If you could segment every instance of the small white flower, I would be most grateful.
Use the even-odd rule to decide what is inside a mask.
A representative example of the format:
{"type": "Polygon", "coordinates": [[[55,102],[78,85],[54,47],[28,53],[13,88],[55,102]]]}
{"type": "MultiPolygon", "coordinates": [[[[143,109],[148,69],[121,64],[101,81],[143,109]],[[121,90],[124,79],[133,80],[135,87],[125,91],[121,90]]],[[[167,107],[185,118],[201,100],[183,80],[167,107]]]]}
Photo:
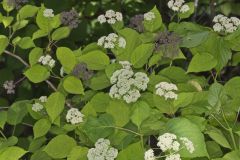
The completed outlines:
{"type": "Polygon", "coordinates": [[[119,65],[120,63],[124,69],[131,70],[131,66],[132,64],[128,61],[119,61],[119,65]]]}
{"type": "Polygon", "coordinates": [[[38,61],[40,63],[42,63],[42,65],[47,65],[51,68],[53,68],[55,65],[55,60],[53,59],[52,58],[50,55],[45,55],[47,56],[41,56],[38,61]]]}
{"type": "Polygon", "coordinates": [[[167,156],[165,160],[181,160],[180,155],[181,154],[171,154],[167,156]]]}
{"type": "Polygon", "coordinates": [[[193,153],[195,149],[194,144],[193,146],[192,140],[191,142],[188,138],[184,137],[181,137],[180,139],[185,146],[187,150],[191,153],[193,153]]]}
{"type": "Polygon", "coordinates": [[[47,96],[41,96],[39,99],[40,102],[42,103],[46,103],[47,101],[47,96]]]}
{"type": "Polygon", "coordinates": [[[213,30],[216,32],[220,32],[224,30],[224,28],[220,23],[216,23],[215,25],[214,23],[213,30]]]}
{"type": "Polygon", "coordinates": [[[99,15],[98,18],[98,22],[101,24],[105,23],[107,21],[104,15],[99,15]]]}
{"type": "Polygon", "coordinates": [[[172,8],[174,5],[174,0],[170,0],[167,5],[168,5],[169,8],[172,8]]]}
{"type": "Polygon", "coordinates": [[[15,94],[15,89],[16,85],[15,85],[13,80],[9,80],[11,81],[5,81],[3,85],[3,87],[7,92],[7,94],[15,94]]]}
{"type": "Polygon", "coordinates": [[[240,25],[240,21],[239,18],[235,17],[232,17],[230,18],[233,23],[235,26],[239,26],[240,25]]]}
{"type": "Polygon", "coordinates": [[[189,6],[185,4],[185,5],[182,6],[180,10],[181,13],[184,13],[190,10],[189,6]]]}
{"type": "Polygon", "coordinates": [[[164,152],[168,150],[180,151],[179,150],[179,148],[180,144],[176,141],[177,137],[175,134],[167,133],[164,134],[158,137],[158,141],[157,146],[161,148],[160,149],[164,152]]]}
{"type": "Polygon", "coordinates": [[[32,109],[33,111],[38,112],[42,110],[44,108],[42,104],[38,103],[34,103],[36,104],[33,104],[32,109]]]}
{"type": "Polygon", "coordinates": [[[54,17],[53,10],[51,9],[45,9],[43,13],[44,17],[50,18],[54,17]]]}
{"type": "Polygon", "coordinates": [[[165,82],[161,82],[155,85],[156,90],[155,94],[163,97],[167,100],[170,99],[174,99],[176,100],[178,96],[176,93],[173,92],[178,90],[178,89],[176,85],[171,83],[165,82]]]}
{"type": "Polygon", "coordinates": [[[92,148],[88,150],[88,155],[87,153],[88,160],[113,160],[117,157],[118,153],[118,150],[110,146],[110,141],[107,139],[100,138],[100,140],[99,138],[95,144],[95,148],[92,148]]]}
{"type": "Polygon", "coordinates": [[[154,151],[151,149],[150,149],[146,151],[144,155],[144,160],[155,160],[154,151]]]}
{"type": "Polygon", "coordinates": [[[48,64],[50,68],[53,68],[55,65],[55,60],[53,59],[51,59],[48,64]]]}
{"type": "Polygon", "coordinates": [[[126,40],[122,37],[120,37],[118,41],[119,41],[118,44],[119,47],[124,48],[126,47],[126,40]]]}
{"type": "Polygon", "coordinates": [[[115,11],[111,10],[107,10],[105,14],[105,17],[110,18],[114,17],[115,15],[115,11]]]}
{"type": "Polygon", "coordinates": [[[116,19],[114,18],[110,18],[106,21],[110,24],[115,24],[116,23],[116,19]]]}
{"type": "Polygon", "coordinates": [[[72,108],[68,110],[66,117],[67,122],[69,122],[74,125],[79,123],[83,122],[83,119],[84,115],[76,108],[72,108]]]}
{"type": "Polygon", "coordinates": [[[150,21],[154,19],[155,19],[155,14],[152,12],[148,12],[144,14],[144,18],[146,21],[150,21]]]}
{"type": "Polygon", "coordinates": [[[117,11],[115,15],[116,17],[117,22],[118,21],[122,21],[123,19],[122,13],[118,12],[117,11]]]}
{"type": "Polygon", "coordinates": [[[213,20],[213,22],[218,23],[220,19],[220,18],[225,17],[221,14],[220,14],[216,16],[215,16],[213,20]]]}

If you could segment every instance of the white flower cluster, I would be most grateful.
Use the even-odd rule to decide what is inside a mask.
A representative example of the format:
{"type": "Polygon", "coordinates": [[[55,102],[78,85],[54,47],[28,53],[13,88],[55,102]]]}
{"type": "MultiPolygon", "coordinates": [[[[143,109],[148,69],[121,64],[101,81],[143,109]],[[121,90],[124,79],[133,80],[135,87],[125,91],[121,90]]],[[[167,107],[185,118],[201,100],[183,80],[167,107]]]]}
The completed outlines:
{"type": "Polygon", "coordinates": [[[38,61],[40,63],[43,65],[46,65],[50,67],[51,68],[53,68],[55,65],[55,60],[53,59],[52,58],[50,55],[45,55],[47,56],[41,56],[38,61]]]}
{"type": "Polygon", "coordinates": [[[216,16],[215,16],[213,20],[214,24],[213,29],[215,32],[222,32],[231,33],[235,31],[236,31],[240,24],[240,20],[236,17],[233,17],[229,18],[221,14],[220,14],[216,16]]]}
{"type": "Polygon", "coordinates": [[[144,20],[149,21],[153,20],[154,18],[155,20],[155,16],[154,12],[148,12],[144,14],[144,20]]]}
{"type": "Polygon", "coordinates": [[[38,102],[35,102],[32,107],[32,110],[36,112],[37,112],[41,111],[44,107],[43,104],[47,102],[47,97],[45,96],[41,96],[38,100],[38,102]]]}
{"type": "Polygon", "coordinates": [[[115,48],[115,45],[118,45],[118,47],[125,48],[126,46],[126,41],[123,37],[119,37],[118,35],[114,33],[111,33],[107,36],[102,36],[99,40],[98,38],[98,43],[96,43],[100,46],[103,46],[105,48],[111,49],[115,48]]]}
{"type": "Polygon", "coordinates": [[[110,141],[107,139],[100,138],[100,140],[99,138],[95,144],[95,148],[93,148],[89,149],[88,154],[87,153],[88,160],[113,160],[117,157],[118,153],[118,150],[110,146],[110,141]]]}
{"type": "Polygon", "coordinates": [[[11,81],[5,81],[3,85],[3,87],[7,92],[7,94],[15,94],[15,89],[16,85],[15,85],[13,80],[9,80],[11,81]]]}
{"type": "Polygon", "coordinates": [[[172,10],[176,12],[184,13],[190,10],[189,6],[187,4],[183,4],[186,2],[183,0],[170,0],[168,3],[168,7],[172,10]]]}
{"type": "Polygon", "coordinates": [[[43,16],[49,18],[50,18],[54,17],[53,10],[51,9],[45,9],[43,13],[43,16]]]}
{"type": "Polygon", "coordinates": [[[84,115],[76,108],[72,108],[68,110],[66,117],[67,122],[69,122],[74,125],[79,123],[83,122],[83,119],[84,115]]]}
{"type": "Polygon", "coordinates": [[[150,149],[146,151],[144,155],[144,160],[155,160],[156,158],[154,155],[154,151],[151,149],[150,149]]]}
{"type": "Polygon", "coordinates": [[[165,100],[171,99],[175,99],[176,100],[178,96],[174,91],[177,91],[178,89],[176,85],[171,83],[165,82],[161,82],[159,83],[155,86],[156,90],[156,94],[160,96],[162,96],[166,99],[165,100]]]}
{"type": "Polygon", "coordinates": [[[167,155],[165,160],[181,160],[180,156],[181,155],[177,153],[180,151],[180,149],[185,147],[190,153],[193,153],[195,149],[193,143],[189,139],[185,137],[181,137],[179,138],[180,142],[178,140],[177,136],[174,134],[170,133],[166,133],[158,137],[158,141],[157,146],[164,152],[171,153],[167,155]],[[182,147],[181,145],[182,143],[183,145],[182,147]],[[180,143],[181,141],[181,144],[180,143]]]}
{"type": "Polygon", "coordinates": [[[113,24],[114,24],[118,21],[122,21],[123,19],[122,13],[113,11],[114,10],[110,10],[106,11],[105,15],[99,15],[97,19],[98,19],[98,22],[102,24],[108,22],[106,23],[113,24]]]}
{"type": "Polygon", "coordinates": [[[128,103],[135,102],[136,102],[140,96],[141,96],[140,91],[143,91],[147,89],[147,85],[149,81],[149,79],[145,73],[141,72],[134,73],[131,67],[131,64],[127,61],[120,61],[119,63],[121,64],[123,68],[118,70],[114,72],[110,80],[111,84],[113,84],[113,85],[110,90],[109,94],[111,98],[115,98],[119,99],[124,98],[122,99],[128,103]]]}

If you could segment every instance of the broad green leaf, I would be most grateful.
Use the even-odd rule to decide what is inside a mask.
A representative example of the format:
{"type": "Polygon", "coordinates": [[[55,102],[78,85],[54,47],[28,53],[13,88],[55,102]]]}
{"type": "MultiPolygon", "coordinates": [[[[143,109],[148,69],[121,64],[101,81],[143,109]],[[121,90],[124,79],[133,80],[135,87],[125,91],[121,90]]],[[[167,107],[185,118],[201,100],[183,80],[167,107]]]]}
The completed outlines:
{"type": "Polygon", "coordinates": [[[188,5],[190,9],[186,12],[184,13],[179,13],[178,16],[182,19],[190,17],[194,12],[195,9],[194,2],[190,2],[185,4],[188,5]]]}
{"type": "Polygon", "coordinates": [[[7,46],[8,46],[8,42],[9,42],[7,37],[3,35],[0,35],[0,56],[4,51],[7,46]]]}
{"type": "Polygon", "coordinates": [[[229,143],[226,138],[222,133],[220,130],[210,130],[206,132],[212,139],[220,145],[226,148],[232,149],[229,143]]]}
{"type": "Polygon", "coordinates": [[[5,111],[1,111],[0,114],[0,128],[3,129],[7,120],[7,112],[5,111]]]}
{"type": "Polygon", "coordinates": [[[51,119],[51,122],[54,122],[57,118],[62,112],[64,108],[65,104],[65,99],[64,95],[63,95],[59,92],[54,92],[56,93],[52,93],[48,98],[46,105],[46,110],[51,119]]]}
{"type": "Polygon", "coordinates": [[[24,75],[32,82],[35,83],[39,83],[47,79],[49,79],[47,78],[51,75],[50,74],[46,67],[42,66],[38,64],[35,65],[25,71],[24,75]]]}
{"type": "Polygon", "coordinates": [[[84,147],[77,146],[73,148],[70,153],[67,157],[67,160],[88,160],[87,156],[88,150],[88,148],[84,147]]]}
{"type": "Polygon", "coordinates": [[[27,103],[29,102],[27,101],[20,101],[13,103],[9,109],[8,108],[7,123],[12,125],[16,125],[22,122],[23,119],[26,115],[28,113],[27,110],[28,105],[31,105],[27,103]]]}
{"type": "Polygon", "coordinates": [[[41,147],[46,144],[47,138],[45,137],[39,137],[41,138],[37,138],[31,141],[29,145],[28,151],[31,152],[35,152],[39,150],[40,150],[41,147]]]}
{"type": "Polygon", "coordinates": [[[90,79],[90,82],[89,87],[94,90],[101,90],[110,86],[111,84],[108,77],[107,76],[104,72],[98,72],[95,76],[90,79]]]}
{"type": "Polygon", "coordinates": [[[44,30],[37,30],[37,31],[33,33],[32,40],[38,39],[39,38],[44,37],[48,35],[48,32],[44,30]]]}
{"type": "Polygon", "coordinates": [[[12,27],[13,31],[14,32],[27,26],[27,25],[29,21],[27,20],[19,20],[21,21],[16,21],[18,22],[14,23],[12,27]]]}
{"type": "Polygon", "coordinates": [[[63,27],[56,29],[52,34],[52,40],[57,41],[61,40],[62,39],[67,38],[69,36],[70,32],[71,31],[69,27],[63,27]]]}
{"type": "Polygon", "coordinates": [[[227,95],[228,95],[233,98],[239,98],[240,94],[240,77],[238,76],[236,77],[235,77],[229,80],[224,86],[224,90],[226,91],[227,95]]]}
{"type": "Polygon", "coordinates": [[[109,65],[110,61],[108,56],[103,52],[99,50],[94,50],[96,51],[92,51],[85,54],[79,57],[78,60],[81,62],[83,62],[87,64],[88,69],[93,70],[101,70],[105,69],[106,66],[109,65]]]}
{"type": "Polygon", "coordinates": [[[41,119],[39,120],[34,124],[33,129],[34,137],[35,139],[43,136],[48,132],[51,126],[51,124],[48,119],[41,119]]]}
{"type": "Polygon", "coordinates": [[[5,29],[7,27],[13,22],[14,18],[12,17],[7,17],[3,16],[1,20],[4,25],[5,29]]]}
{"type": "Polygon", "coordinates": [[[39,150],[34,153],[32,154],[34,155],[32,155],[30,160],[52,160],[52,158],[48,156],[49,155],[45,152],[41,150],[39,150]]]}
{"type": "Polygon", "coordinates": [[[198,72],[209,71],[217,65],[217,60],[211,55],[207,53],[203,53],[205,54],[196,54],[192,59],[189,65],[187,73],[188,72],[198,72]]]}
{"type": "Polygon", "coordinates": [[[106,113],[110,114],[113,118],[115,122],[116,126],[121,127],[125,126],[129,121],[130,119],[129,115],[130,115],[129,105],[128,107],[123,101],[113,100],[112,99],[106,109],[106,113]],[[119,114],[120,113],[122,114],[119,114]]]}
{"type": "Polygon", "coordinates": [[[181,42],[180,47],[184,47],[189,48],[195,47],[203,43],[208,38],[209,32],[210,31],[200,31],[196,32],[189,32],[183,37],[181,42]]]}
{"type": "Polygon", "coordinates": [[[35,16],[38,10],[38,7],[31,5],[24,5],[19,11],[17,17],[18,20],[22,20],[27,18],[35,16]]]}
{"type": "Polygon", "coordinates": [[[162,18],[156,6],[149,12],[153,12],[155,16],[155,17],[154,19],[150,21],[144,20],[143,25],[144,23],[144,27],[147,31],[154,32],[158,30],[159,30],[162,25],[162,18]]]}
{"type": "Polygon", "coordinates": [[[128,146],[128,147],[124,149],[119,153],[117,159],[115,160],[144,160],[144,150],[142,144],[141,146],[141,142],[137,142],[137,143],[132,144],[128,146]]]}
{"type": "Polygon", "coordinates": [[[186,137],[193,142],[195,150],[192,154],[190,153],[185,149],[183,149],[180,151],[181,157],[191,158],[198,157],[203,157],[207,156],[208,158],[208,154],[206,149],[206,145],[204,139],[204,137],[197,125],[196,125],[187,119],[183,118],[176,118],[169,120],[166,125],[166,130],[167,132],[176,134],[179,137],[186,137]]]}
{"type": "Polygon", "coordinates": [[[34,48],[30,51],[29,56],[29,62],[31,66],[32,66],[37,63],[38,63],[39,58],[43,55],[43,49],[41,48],[35,47],[37,48],[34,48]]]}
{"type": "Polygon", "coordinates": [[[171,67],[169,67],[165,68],[159,72],[159,75],[165,76],[166,77],[172,81],[172,82],[179,83],[184,83],[190,79],[186,73],[186,71],[179,67],[173,66],[171,67]]]}
{"type": "Polygon", "coordinates": [[[114,121],[112,116],[108,114],[102,114],[104,115],[100,115],[98,118],[92,117],[88,117],[86,123],[84,125],[83,130],[92,142],[96,142],[99,138],[105,138],[110,135],[114,133],[114,121]]]}
{"type": "Polygon", "coordinates": [[[101,92],[100,92],[95,95],[94,96],[91,100],[90,103],[92,105],[96,112],[106,112],[106,109],[109,105],[111,99],[108,94],[101,92]]]}
{"type": "Polygon", "coordinates": [[[144,66],[148,61],[148,60],[152,54],[154,48],[153,44],[143,44],[139,46],[133,51],[133,52],[131,56],[131,63],[133,64],[134,68],[140,68],[144,66]]]}
{"type": "Polygon", "coordinates": [[[23,49],[27,49],[35,47],[35,45],[32,39],[30,38],[32,37],[24,37],[18,42],[18,46],[23,49]]]}
{"type": "Polygon", "coordinates": [[[3,160],[19,160],[23,155],[27,153],[28,152],[23,149],[19,147],[13,146],[11,147],[5,148],[7,149],[0,150],[0,159],[3,160]]]}
{"type": "Polygon", "coordinates": [[[2,3],[3,9],[8,12],[11,12],[14,8],[14,6],[10,5],[9,4],[8,0],[3,0],[2,3]]]}
{"type": "Polygon", "coordinates": [[[240,158],[240,150],[236,150],[234,151],[233,151],[229,153],[226,154],[223,158],[223,160],[239,160],[240,158]]]}
{"type": "Polygon", "coordinates": [[[64,70],[66,73],[70,73],[73,69],[77,63],[74,53],[68,48],[64,47],[59,47],[58,49],[57,47],[57,50],[56,54],[58,59],[62,65],[64,69],[64,70]]]}
{"type": "Polygon", "coordinates": [[[84,94],[84,90],[81,80],[73,76],[71,76],[67,77],[65,80],[64,78],[63,85],[64,89],[68,92],[72,94],[84,94]]]}
{"type": "Polygon", "coordinates": [[[74,147],[77,145],[75,140],[72,138],[66,135],[59,135],[55,137],[54,137],[47,145],[44,149],[44,150],[50,157],[55,158],[66,158],[74,147]]]}
{"type": "Polygon", "coordinates": [[[143,121],[147,119],[150,115],[150,108],[148,104],[146,102],[142,101],[137,101],[133,106],[134,109],[132,114],[131,117],[132,122],[140,128],[141,125],[143,121]]]}
{"type": "Polygon", "coordinates": [[[213,141],[207,141],[206,144],[209,155],[211,159],[212,160],[213,158],[222,157],[223,155],[223,153],[220,146],[215,142],[213,141]]]}

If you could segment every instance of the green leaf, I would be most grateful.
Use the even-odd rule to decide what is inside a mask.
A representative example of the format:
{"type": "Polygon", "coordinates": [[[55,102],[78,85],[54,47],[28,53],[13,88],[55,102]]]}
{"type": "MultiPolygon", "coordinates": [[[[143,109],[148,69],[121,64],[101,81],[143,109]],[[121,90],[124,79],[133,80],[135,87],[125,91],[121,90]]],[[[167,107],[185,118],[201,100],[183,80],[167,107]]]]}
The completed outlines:
{"type": "Polygon", "coordinates": [[[2,3],[3,9],[8,12],[11,12],[14,8],[14,6],[10,5],[9,6],[8,0],[3,0],[2,3]]]}
{"type": "Polygon", "coordinates": [[[35,47],[37,48],[34,48],[30,51],[29,56],[29,62],[32,67],[33,65],[38,63],[39,58],[43,55],[43,49],[41,48],[35,47]]]}
{"type": "Polygon", "coordinates": [[[101,70],[105,69],[106,66],[109,65],[110,61],[108,56],[103,52],[99,50],[94,50],[96,51],[92,51],[85,54],[79,57],[78,60],[81,62],[83,62],[87,64],[88,69],[93,70],[101,70]]]}
{"type": "Polygon", "coordinates": [[[110,101],[109,105],[107,106],[106,113],[110,114],[113,118],[115,122],[116,126],[121,127],[125,126],[129,121],[130,120],[129,115],[130,115],[129,106],[128,106],[122,101],[120,101],[114,100],[110,101]],[[120,113],[122,114],[119,114],[120,113]]]}
{"type": "Polygon", "coordinates": [[[88,117],[86,123],[84,125],[83,130],[92,142],[96,142],[99,138],[105,138],[110,135],[114,133],[114,121],[112,116],[108,114],[102,114],[104,115],[100,115],[98,118],[92,117],[88,117]]]}
{"type": "Polygon", "coordinates": [[[13,22],[14,18],[12,17],[7,17],[3,16],[1,22],[2,20],[2,24],[3,22],[5,29],[7,27],[13,22]]]}
{"type": "Polygon", "coordinates": [[[51,124],[48,119],[41,119],[39,120],[34,124],[33,129],[34,137],[35,139],[43,136],[46,134],[47,134],[47,133],[51,127],[51,124]]]}
{"type": "Polygon", "coordinates": [[[88,148],[84,147],[77,146],[73,148],[67,158],[67,160],[88,160],[87,156],[88,150],[88,148]]]}
{"type": "Polygon", "coordinates": [[[155,16],[155,17],[154,19],[150,21],[144,20],[143,25],[144,23],[144,27],[147,31],[154,32],[158,30],[159,30],[162,25],[162,18],[156,6],[149,12],[153,12],[155,16]]]}
{"type": "Polygon", "coordinates": [[[239,160],[240,158],[240,150],[236,150],[234,151],[233,151],[229,153],[226,154],[223,158],[223,160],[239,160]]]}
{"type": "Polygon", "coordinates": [[[228,95],[233,98],[239,98],[240,92],[240,77],[238,76],[236,77],[235,77],[229,80],[224,86],[224,90],[226,91],[227,95],[228,95]]]}
{"type": "Polygon", "coordinates": [[[189,17],[193,14],[195,9],[194,2],[190,2],[185,4],[188,5],[190,9],[186,12],[184,13],[179,13],[178,16],[182,19],[188,18],[189,17]]]}
{"type": "Polygon", "coordinates": [[[60,16],[58,15],[56,15],[52,18],[44,17],[43,13],[46,8],[43,5],[38,11],[36,19],[36,22],[39,28],[44,31],[48,33],[54,28],[58,28],[59,27],[61,23],[60,20],[60,16]]]}
{"type": "Polygon", "coordinates": [[[229,143],[225,137],[220,130],[212,130],[205,132],[216,142],[220,145],[226,148],[232,149],[229,143]]]}
{"type": "Polygon", "coordinates": [[[5,111],[1,111],[0,114],[0,128],[3,129],[7,120],[7,112],[5,111]]]}
{"type": "Polygon", "coordinates": [[[131,117],[132,122],[140,128],[141,125],[143,121],[147,119],[150,115],[150,108],[148,104],[146,102],[142,101],[137,101],[133,106],[134,109],[132,114],[131,117]]]}
{"type": "Polygon", "coordinates": [[[185,148],[180,151],[181,157],[191,158],[198,157],[203,157],[207,156],[208,158],[208,154],[206,149],[206,145],[204,139],[204,137],[197,125],[196,125],[187,119],[185,118],[176,118],[169,120],[166,125],[166,128],[167,132],[176,134],[179,137],[186,137],[193,142],[195,149],[195,150],[192,154],[188,152],[185,148]]]}
{"type": "Polygon", "coordinates": [[[64,89],[68,92],[72,94],[84,94],[84,90],[81,80],[73,76],[71,76],[67,77],[65,80],[64,78],[63,85],[64,89]]]}
{"type": "Polygon", "coordinates": [[[211,55],[207,53],[203,53],[205,54],[196,54],[192,59],[189,65],[187,73],[188,72],[198,72],[209,71],[217,65],[217,60],[211,55]]]}
{"type": "Polygon", "coordinates": [[[95,75],[93,75],[95,76],[91,78],[90,81],[89,87],[94,90],[101,90],[110,86],[111,86],[111,84],[108,77],[107,76],[104,72],[99,72],[95,75]]]}
{"type": "Polygon", "coordinates": [[[0,159],[3,160],[19,160],[23,155],[27,153],[28,152],[23,149],[19,147],[13,146],[11,147],[5,148],[7,149],[0,150],[0,159]]]}
{"type": "Polygon", "coordinates": [[[52,158],[47,155],[47,153],[41,150],[36,151],[33,155],[32,155],[30,160],[52,160],[52,158]]]}
{"type": "Polygon", "coordinates": [[[195,32],[189,32],[183,37],[181,42],[180,47],[192,48],[197,46],[201,44],[205,41],[207,40],[209,33],[209,31],[199,31],[195,32]]]}
{"type": "Polygon", "coordinates": [[[23,49],[27,49],[35,47],[35,45],[32,39],[30,38],[32,37],[25,37],[23,38],[18,42],[18,46],[23,49]]]}
{"type": "Polygon", "coordinates": [[[96,112],[106,112],[106,109],[109,105],[111,99],[108,94],[101,92],[100,92],[95,95],[94,96],[91,100],[90,103],[92,105],[96,112]]]}
{"type": "Polygon", "coordinates": [[[133,52],[131,56],[131,63],[133,64],[134,68],[140,68],[144,66],[144,63],[145,65],[152,54],[154,48],[153,44],[143,44],[139,46],[133,51],[133,52]]]}
{"type": "Polygon", "coordinates": [[[65,72],[68,73],[70,73],[73,69],[77,63],[77,61],[74,54],[69,48],[64,47],[61,47],[57,48],[57,53],[56,51],[57,59],[59,60],[63,67],[65,72]]]}
{"type": "Polygon", "coordinates": [[[31,5],[24,5],[19,11],[17,16],[17,20],[21,20],[31,17],[35,16],[38,10],[38,7],[31,5]]]}
{"type": "Polygon", "coordinates": [[[9,109],[8,108],[7,123],[8,123],[12,125],[16,125],[22,122],[23,119],[26,115],[28,113],[27,109],[28,105],[31,105],[26,101],[20,101],[13,103],[9,109]]]}
{"type": "Polygon", "coordinates": [[[45,137],[41,137],[36,139],[35,139],[30,142],[29,149],[28,147],[29,152],[35,152],[39,150],[40,150],[41,147],[46,144],[47,138],[45,137]]]}
{"type": "Polygon", "coordinates": [[[44,150],[47,154],[53,158],[66,158],[67,156],[76,145],[77,145],[75,140],[72,138],[66,135],[59,135],[55,137],[47,144],[47,145],[44,149],[44,150]]]}
{"type": "Polygon", "coordinates": [[[27,20],[19,20],[21,21],[16,21],[18,22],[14,23],[12,27],[13,31],[14,32],[27,26],[27,25],[29,21],[27,20]]]}
{"type": "Polygon", "coordinates": [[[43,30],[37,30],[37,31],[33,33],[32,40],[38,39],[39,38],[44,37],[48,35],[48,32],[43,30]]]}
{"type": "Polygon", "coordinates": [[[69,27],[61,27],[57,29],[52,33],[52,40],[58,41],[62,39],[67,38],[69,36],[70,32],[71,31],[69,27]]]}
{"type": "Polygon", "coordinates": [[[39,83],[47,79],[48,79],[48,78],[50,75],[49,71],[45,67],[38,64],[35,65],[25,71],[24,75],[32,82],[35,83],[39,83]]]}
{"type": "Polygon", "coordinates": [[[65,104],[65,99],[64,95],[63,95],[59,92],[54,92],[56,93],[52,93],[49,97],[46,104],[46,110],[51,119],[51,122],[54,122],[57,118],[62,112],[64,108],[65,104]]]}
{"type": "Polygon", "coordinates": [[[0,35],[0,56],[2,54],[8,45],[9,42],[7,37],[3,35],[0,35]]]}
{"type": "Polygon", "coordinates": [[[132,144],[128,146],[128,147],[124,149],[119,153],[117,159],[115,160],[144,160],[144,150],[141,144],[141,142],[137,142],[137,143],[132,144]]]}

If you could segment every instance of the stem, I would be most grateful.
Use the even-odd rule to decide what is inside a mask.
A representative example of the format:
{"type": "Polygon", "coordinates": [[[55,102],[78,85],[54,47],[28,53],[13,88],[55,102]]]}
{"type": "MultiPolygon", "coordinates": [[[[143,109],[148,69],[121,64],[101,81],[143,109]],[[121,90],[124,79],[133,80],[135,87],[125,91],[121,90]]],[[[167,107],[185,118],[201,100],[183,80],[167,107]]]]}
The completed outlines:
{"type": "Polygon", "coordinates": [[[1,134],[3,138],[7,140],[7,139],[3,132],[0,130],[0,134],[1,134]]]}
{"type": "Polygon", "coordinates": [[[222,127],[223,128],[226,130],[227,130],[229,129],[225,127],[212,113],[211,115],[222,127]]]}
{"type": "Polygon", "coordinates": [[[141,134],[136,132],[125,128],[113,126],[102,126],[108,128],[113,128],[125,131],[132,133],[141,137],[142,136],[144,135],[141,134]]]}

